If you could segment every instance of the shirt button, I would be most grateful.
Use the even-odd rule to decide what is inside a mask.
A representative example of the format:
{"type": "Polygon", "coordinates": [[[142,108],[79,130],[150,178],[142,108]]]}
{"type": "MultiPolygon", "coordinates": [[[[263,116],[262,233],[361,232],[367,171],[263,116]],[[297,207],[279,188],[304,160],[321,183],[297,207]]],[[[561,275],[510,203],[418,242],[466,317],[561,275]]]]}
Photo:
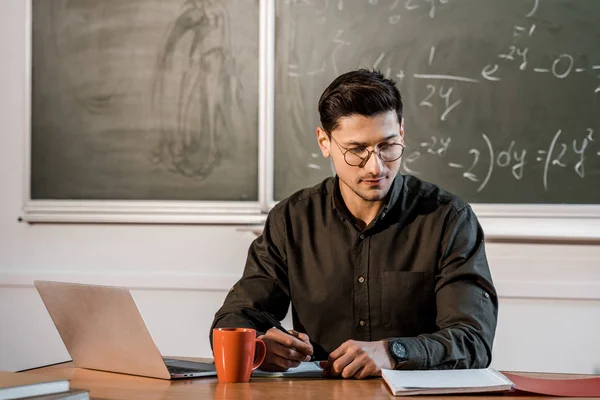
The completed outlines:
{"type": "Polygon", "coordinates": [[[360,283],[364,283],[365,282],[365,278],[362,276],[361,275],[358,279],[359,284],[360,283]]]}
{"type": "Polygon", "coordinates": [[[359,323],[360,326],[363,327],[367,324],[366,323],[364,320],[360,320],[359,323]]]}

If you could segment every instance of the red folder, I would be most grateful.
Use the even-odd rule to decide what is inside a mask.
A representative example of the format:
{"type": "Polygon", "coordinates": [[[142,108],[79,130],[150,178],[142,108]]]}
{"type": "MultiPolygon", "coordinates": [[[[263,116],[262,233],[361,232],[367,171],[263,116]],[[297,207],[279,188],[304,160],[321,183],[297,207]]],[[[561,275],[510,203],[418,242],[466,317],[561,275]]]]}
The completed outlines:
{"type": "Polygon", "coordinates": [[[555,396],[578,397],[600,397],[600,377],[581,378],[569,379],[559,379],[539,378],[520,375],[506,372],[501,373],[513,382],[516,390],[525,392],[555,396]]]}

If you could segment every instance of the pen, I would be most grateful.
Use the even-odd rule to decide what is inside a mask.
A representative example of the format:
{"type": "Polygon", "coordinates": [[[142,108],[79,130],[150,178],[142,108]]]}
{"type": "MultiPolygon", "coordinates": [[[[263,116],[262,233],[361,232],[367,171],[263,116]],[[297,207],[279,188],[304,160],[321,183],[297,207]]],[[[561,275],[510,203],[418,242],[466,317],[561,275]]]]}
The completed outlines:
{"type": "MultiPolygon", "coordinates": [[[[261,310],[262,315],[266,318],[273,327],[293,337],[296,337],[292,334],[281,325],[279,321],[270,314],[268,312],[262,311],[261,310]]],[[[311,355],[311,361],[315,361],[315,359],[314,355],[311,355]]]]}

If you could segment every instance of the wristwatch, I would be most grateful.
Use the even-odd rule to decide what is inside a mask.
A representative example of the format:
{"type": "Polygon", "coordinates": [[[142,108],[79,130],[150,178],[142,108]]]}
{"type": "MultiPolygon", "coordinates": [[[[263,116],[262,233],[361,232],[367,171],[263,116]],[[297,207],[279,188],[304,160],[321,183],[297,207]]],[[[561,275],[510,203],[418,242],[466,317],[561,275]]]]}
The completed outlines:
{"type": "Polygon", "coordinates": [[[396,361],[396,368],[401,363],[408,361],[409,357],[408,352],[406,348],[400,340],[389,340],[389,348],[391,355],[396,361]]]}

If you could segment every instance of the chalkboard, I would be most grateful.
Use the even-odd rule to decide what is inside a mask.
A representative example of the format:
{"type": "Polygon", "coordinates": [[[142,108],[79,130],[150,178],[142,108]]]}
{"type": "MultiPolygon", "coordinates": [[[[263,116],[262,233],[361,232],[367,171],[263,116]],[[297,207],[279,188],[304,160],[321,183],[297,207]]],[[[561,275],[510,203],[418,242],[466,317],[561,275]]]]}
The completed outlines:
{"type": "Polygon", "coordinates": [[[59,199],[90,200],[225,200],[249,202],[258,200],[258,89],[259,0],[215,0],[211,1],[169,0],[127,0],[93,1],[32,0],[31,176],[31,198],[35,200],[59,199]]]}
{"type": "Polygon", "coordinates": [[[600,204],[600,0],[359,0],[287,1],[277,2],[276,10],[275,198],[281,199],[300,188],[313,185],[332,173],[329,161],[322,158],[317,146],[314,131],[318,124],[317,101],[324,88],[339,74],[358,67],[374,68],[397,81],[403,97],[407,148],[403,157],[401,171],[438,184],[471,202],[484,203],[543,203],[600,204]]]}

